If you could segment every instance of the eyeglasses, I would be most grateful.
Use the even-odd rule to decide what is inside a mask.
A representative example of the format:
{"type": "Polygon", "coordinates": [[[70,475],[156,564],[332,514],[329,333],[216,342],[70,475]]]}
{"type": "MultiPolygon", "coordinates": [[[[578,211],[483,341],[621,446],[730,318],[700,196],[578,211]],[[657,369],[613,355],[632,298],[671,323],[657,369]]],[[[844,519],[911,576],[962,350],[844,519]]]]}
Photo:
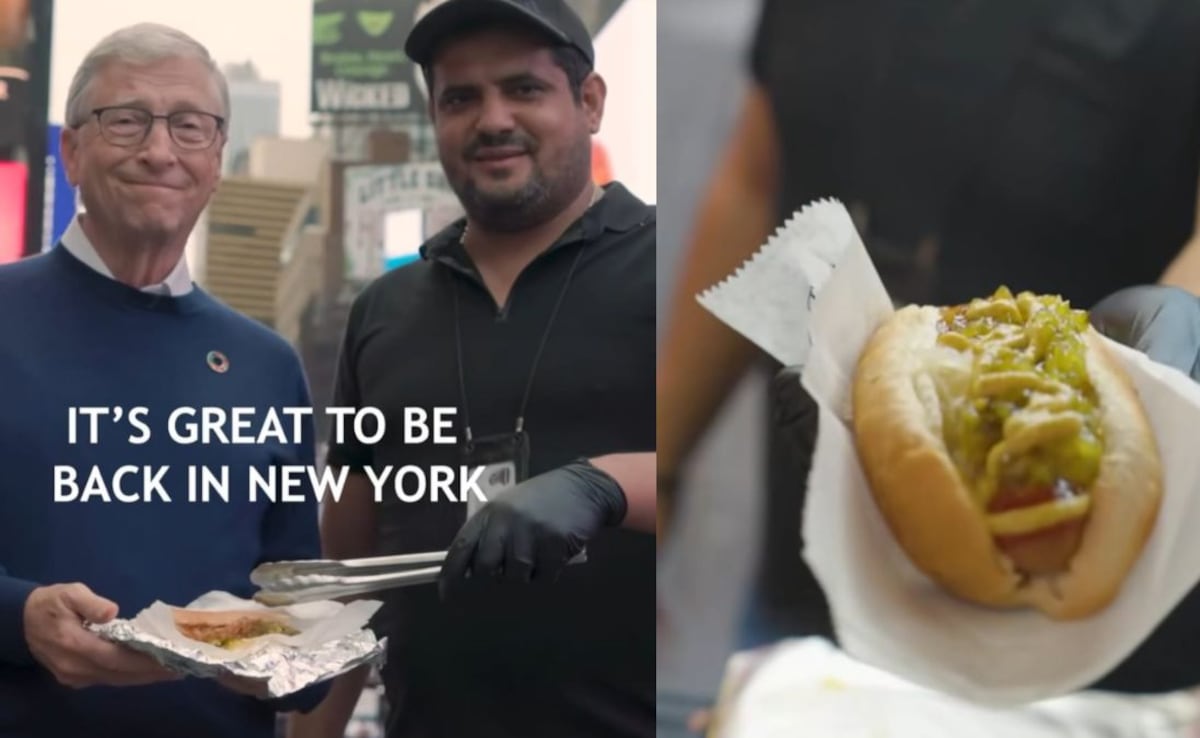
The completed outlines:
{"type": "Polygon", "coordinates": [[[170,137],[174,143],[182,149],[191,150],[202,150],[211,146],[216,140],[225,122],[223,118],[209,113],[194,111],[179,111],[164,115],[155,115],[141,108],[116,106],[100,108],[91,111],[97,120],[101,134],[105,140],[114,145],[125,147],[140,145],[146,140],[156,119],[162,119],[166,121],[170,137]]]}

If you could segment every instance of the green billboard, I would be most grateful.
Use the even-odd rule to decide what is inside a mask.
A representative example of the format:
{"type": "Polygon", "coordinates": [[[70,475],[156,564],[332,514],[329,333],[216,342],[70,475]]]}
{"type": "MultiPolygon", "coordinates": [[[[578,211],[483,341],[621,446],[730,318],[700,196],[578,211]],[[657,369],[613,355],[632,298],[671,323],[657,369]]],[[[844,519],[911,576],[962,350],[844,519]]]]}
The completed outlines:
{"type": "Polygon", "coordinates": [[[313,0],[311,111],[321,113],[352,112],[393,112],[420,111],[424,109],[423,93],[416,78],[421,73],[403,52],[404,41],[413,25],[421,0],[313,0]]]}
{"type": "MultiPolygon", "coordinates": [[[[425,92],[419,69],[403,53],[404,42],[416,21],[445,0],[313,0],[311,111],[319,113],[357,112],[421,112],[425,110],[425,92]]],[[[619,8],[624,0],[567,0],[594,36],[619,8]]]]}

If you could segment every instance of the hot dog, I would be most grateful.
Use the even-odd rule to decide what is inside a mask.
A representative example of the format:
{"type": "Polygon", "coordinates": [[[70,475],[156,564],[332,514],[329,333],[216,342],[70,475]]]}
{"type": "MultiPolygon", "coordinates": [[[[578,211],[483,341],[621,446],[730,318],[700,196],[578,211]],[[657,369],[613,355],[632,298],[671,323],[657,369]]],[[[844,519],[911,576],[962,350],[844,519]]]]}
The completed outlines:
{"type": "Polygon", "coordinates": [[[1162,491],[1161,463],[1155,439],[1131,380],[1100,340],[1084,314],[1057,296],[1012,293],[1002,286],[992,296],[951,307],[905,306],[874,332],[859,358],[853,384],[853,427],[857,451],[872,494],[894,537],[916,567],[958,597],[995,608],[1032,607],[1055,619],[1083,618],[1111,603],[1145,544],[1158,513],[1162,491]]]}
{"type": "Polygon", "coordinates": [[[294,635],[299,632],[284,615],[267,611],[205,611],[174,609],[173,614],[177,629],[186,637],[218,647],[230,650],[236,649],[256,638],[271,634],[294,635]]]}

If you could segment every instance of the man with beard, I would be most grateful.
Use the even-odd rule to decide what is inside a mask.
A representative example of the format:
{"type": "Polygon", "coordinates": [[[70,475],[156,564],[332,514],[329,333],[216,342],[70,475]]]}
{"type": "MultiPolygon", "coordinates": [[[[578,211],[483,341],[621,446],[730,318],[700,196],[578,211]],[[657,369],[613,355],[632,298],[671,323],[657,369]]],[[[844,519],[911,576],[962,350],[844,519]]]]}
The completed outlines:
{"type": "MultiPolygon", "coordinates": [[[[438,586],[388,591],[378,630],[390,640],[385,680],[390,738],[481,736],[651,736],[654,729],[654,384],[655,211],[617,183],[599,189],[590,178],[591,135],[599,129],[607,89],[593,69],[593,46],[582,21],[562,3],[449,0],[416,24],[405,49],[425,74],[441,164],[467,215],[422,245],[421,260],[381,277],[356,299],[347,322],[334,405],[379,408],[387,419],[385,436],[372,446],[333,436],[328,463],[354,471],[339,502],[327,506],[322,526],[327,557],[340,558],[449,549],[438,586]],[[389,481],[377,496],[366,472],[389,466],[486,468],[478,481],[489,503],[424,495],[416,502],[402,502],[389,481]],[[406,443],[405,411],[434,412],[453,407],[453,443],[406,443]]],[[[363,672],[341,679],[319,711],[292,724],[293,735],[340,736],[361,689],[363,672]]]]}

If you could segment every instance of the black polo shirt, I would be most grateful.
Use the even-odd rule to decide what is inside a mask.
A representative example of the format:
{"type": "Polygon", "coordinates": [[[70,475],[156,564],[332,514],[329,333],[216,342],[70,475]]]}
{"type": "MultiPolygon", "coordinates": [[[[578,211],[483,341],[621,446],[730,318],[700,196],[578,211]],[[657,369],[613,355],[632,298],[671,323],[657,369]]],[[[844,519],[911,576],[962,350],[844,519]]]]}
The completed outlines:
{"type": "MultiPolygon", "coordinates": [[[[530,474],[541,474],[576,458],[655,449],[655,211],[618,184],[612,184],[602,198],[518,276],[506,305],[498,308],[461,245],[462,221],[450,226],[422,247],[422,260],[386,274],[363,291],[351,308],[339,368],[334,405],[380,408],[389,420],[387,434],[374,446],[330,441],[330,465],[458,465],[458,446],[405,443],[401,418],[405,408],[458,407],[455,436],[463,438],[453,294],[458,294],[467,407],[474,437],[512,432],[539,342],[573,261],[579,258],[536,372],[525,415],[530,444],[530,474]]],[[[393,709],[388,736],[651,736],[653,731],[655,546],[653,536],[612,528],[589,542],[587,564],[571,566],[555,585],[527,586],[481,583],[458,603],[440,603],[434,585],[385,592],[378,629],[391,640],[384,675],[393,709]]],[[[465,519],[465,506],[440,500],[403,503],[388,494],[380,508],[380,554],[445,550],[465,519]]]]}

